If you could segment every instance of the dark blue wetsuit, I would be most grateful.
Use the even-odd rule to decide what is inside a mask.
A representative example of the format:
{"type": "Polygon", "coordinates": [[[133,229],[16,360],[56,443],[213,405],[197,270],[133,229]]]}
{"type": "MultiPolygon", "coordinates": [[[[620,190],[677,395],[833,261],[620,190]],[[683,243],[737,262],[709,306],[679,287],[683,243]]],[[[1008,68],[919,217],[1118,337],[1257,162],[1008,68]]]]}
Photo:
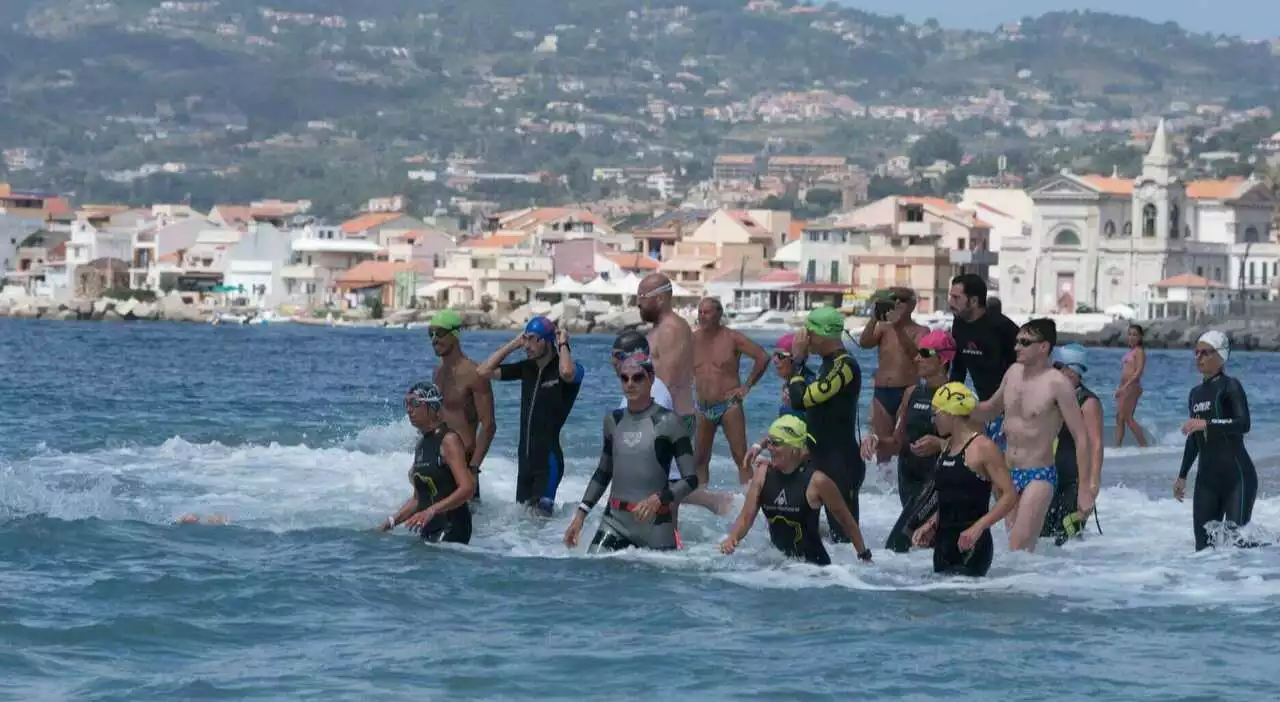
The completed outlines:
{"type": "MultiPolygon", "coordinates": [[[[861,457],[857,429],[857,406],[861,385],[861,371],[857,361],[843,348],[824,358],[815,378],[808,382],[800,373],[792,377],[787,385],[792,408],[805,410],[808,429],[814,439],[809,466],[821,471],[835,483],[844,498],[855,521],[859,521],[859,492],[865,478],[866,466],[861,457]]],[[[833,542],[849,542],[843,529],[828,509],[827,518],[833,542]]]]}
{"type": "Polygon", "coordinates": [[[574,406],[585,372],[581,363],[575,363],[575,375],[567,382],[559,374],[559,355],[554,352],[545,366],[532,359],[500,365],[498,378],[503,381],[521,380],[522,385],[520,423],[521,430],[518,451],[517,502],[535,507],[549,516],[554,508],[556,492],[563,476],[564,460],[560,440],[561,430],[574,406]]]}
{"type": "MultiPolygon", "coordinates": [[[[806,412],[801,409],[796,409],[786,404],[780,404],[778,410],[778,417],[789,415],[796,416],[802,419],[806,419],[806,412]]],[[[812,382],[816,374],[804,364],[801,364],[796,371],[807,383],[812,382]]]]}
{"type": "MultiPolygon", "coordinates": [[[[1057,486],[1042,529],[1041,538],[1053,537],[1059,544],[1064,543],[1068,537],[1063,520],[1077,510],[1078,503],[1079,475],[1076,456],[1076,447],[1074,438],[1064,423],[1058,435],[1054,461],[1057,472],[1057,486]]],[[[1082,408],[1090,400],[1098,400],[1097,395],[1082,384],[1076,387],[1075,394],[1078,405],[1082,408]]]]}
{"type": "Polygon", "coordinates": [[[1237,379],[1219,373],[1191,390],[1189,397],[1189,410],[1191,417],[1206,420],[1206,429],[1187,436],[1179,478],[1185,479],[1198,456],[1199,462],[1193,497],[1193,523],[1196,551],[1202,550],[1210,545],[1205,524],[1225,520],[1237,526],[1249,524],[1257,490],[1257,473],[1242,439],[1250,431],[1250,415],[1245,392],[1237,379]]]}
{"type": "MultiPolygon", "coordinates": [[[[442,453],[442,443],[451,430],[442,425],[435,430],[421,437],[415,449],[413,465],[409,475],[417,501],[416,511],[420,511],[446,498],[459,488],[442,453]]],[[[438,515],[421,530],[421,535],[424,540],[436,542],[469,543],[472,527],[470,507],[465,503],[448,512],[438,515]]]]}
{"type": "Polygon", "coordinates": [[[807,463],[789,474],[773,469],[768,470],[760,495],[760,508],[767,520],[772,544],[789,557],[802,559],[814,564],[823,566],[831,564],[830,558],[822,542],[819,530],[819,509],[810,506],[806,494],[814,473],[807,463]]]}

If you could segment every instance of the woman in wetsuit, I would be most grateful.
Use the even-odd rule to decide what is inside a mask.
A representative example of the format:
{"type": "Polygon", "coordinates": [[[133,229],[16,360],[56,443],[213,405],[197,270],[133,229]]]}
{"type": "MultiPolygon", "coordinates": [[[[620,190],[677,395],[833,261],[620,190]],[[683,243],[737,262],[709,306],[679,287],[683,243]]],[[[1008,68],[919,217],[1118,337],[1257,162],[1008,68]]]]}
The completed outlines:
{"type": "Polygon", "coordinates": [[[933,545],[934,572],[982,577],[989,571],[993,557],[993,543],[989,529],[1015,508],[1017,496],[1003,455],[995,443],[987,437],[983,426],[969,418],[978,403],[977,395],[961,383],[951,382],[938,389],[932,400],[937,428],[948,437],[947,446],[938,457],[934,478],[938,499],[938,512],[916,531],[913,539],[916,546],[933,545]],[[993,485],[1001,496],[994,506],[989,505],[993,485]]]}
{"type": "Polygon", "coordinates": [[[429,381],[420,381],[412,386],[405,396],[405,409],[411,423],[420,433],[409,477],[415,493],[397,513],[387,518],[382,528],[387,532],[402,523],[411,530],[419,531],[424,540],[435,542],[468,543],[472,532],[471,513],[468,502],[475,493],[476,480],[468,465],[464,444],[460,436],[445,426],[442,415],[443,396],[435,384],[429,381]]]}
{"type": "Polygon", "coordinates": [[[1182,425],[1182,433],[1187,437],[1180,472],[1174,486],[1174,497],[1181,502],[1185,498],[1186,478],[1193,463],[1199,458],[1199,467],[1193,495],[1193,525],[1196,551],[1203,550],[1210,545],[1206,525],[1213,522],[1228,522],[1238,528],[1249,523],[1257,491],[1257,473],[1242,439],[1250,431],[1250,416],[1246,394],[1239,381],[1222,372],[1229,355],[1229,341],[1224,333],[1215,330],[1204,333],[1199,339],[1194,350],[1197,368],[1204,378],[1203,382],[1191,390],[1188,401],[1191,418],[1182,425]]]}
{"type": "Polygon", "coordinates": [[[731,555],[749,532],[759,511],[763,511],[768,520],[771,543],[789,557],[801,559],[817,565],[830,565],[830,558],[822,543],[819,531],[819,511],[825,506],[844,530],[860,560],[870,562],[872,554],[865,544],[859,527],[835,483],[828,476],[810,466],[808,444],[812,440],[804,421],[793,415],[784,415],[773,422],[765,439],[748,453],[745,461],[754,471],[744,505],[728,536],[721,543],[721,552],[731,555]],[[769,450],[770,458],[756,460],[764,448],[769,450]]]}

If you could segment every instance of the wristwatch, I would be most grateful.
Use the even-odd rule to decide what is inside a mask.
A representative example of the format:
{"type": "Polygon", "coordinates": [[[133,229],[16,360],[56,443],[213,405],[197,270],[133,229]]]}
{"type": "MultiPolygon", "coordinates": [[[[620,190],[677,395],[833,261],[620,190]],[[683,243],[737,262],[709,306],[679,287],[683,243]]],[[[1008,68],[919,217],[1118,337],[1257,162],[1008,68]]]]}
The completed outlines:
{"type": "Polygon", "coordinates": [[[865,562],[868,562],[872,560],[872,552],[869,548],[857,554],[858,559],[865,562]]]}

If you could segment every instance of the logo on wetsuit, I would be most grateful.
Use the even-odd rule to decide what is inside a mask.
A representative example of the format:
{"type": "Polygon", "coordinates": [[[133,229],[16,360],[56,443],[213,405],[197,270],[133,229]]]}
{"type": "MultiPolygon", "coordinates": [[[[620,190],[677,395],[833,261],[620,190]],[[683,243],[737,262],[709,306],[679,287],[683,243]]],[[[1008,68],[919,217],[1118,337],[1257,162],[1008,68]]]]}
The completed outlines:
{"type": "Polygon", "coordinates": [[[1192,413],[1208,412],[1212,406],[1212,401],[1205,401],[1194,404],[1192,407],[1192,413]]]}
{"type": "Polygon", "coordinates": [[[774,502],[775,505],[781,507],[787,507],[787,502],[786,495],[785,491],[781,491],[778,495],[774,502]]]}
{"type": "Polygon", "coordinates": [[[630,449],[640,445],[644,435],[644,434],[641,430],[636,432],[623,432],[622,437],[623,444],[630,449]]]}
{"type": "Polygon", "coordinates": [[[917,402],[913,403],[912,407],[915,411],[924,412],[930,412],[932,408],[930,402],[917,402]]]}

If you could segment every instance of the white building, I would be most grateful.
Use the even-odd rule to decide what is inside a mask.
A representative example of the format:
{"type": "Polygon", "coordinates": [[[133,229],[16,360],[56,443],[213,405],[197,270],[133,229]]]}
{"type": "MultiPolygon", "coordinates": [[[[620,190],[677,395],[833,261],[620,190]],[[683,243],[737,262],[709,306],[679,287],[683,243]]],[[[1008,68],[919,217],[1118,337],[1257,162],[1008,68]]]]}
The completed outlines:
{"type": "Polygon", "coordinates": [[[486,298],[502,308],[511,309],[532,300],[535,292],[547,286],[552,280],[553,262],[551,256],[543,254],[529,245],[528,238],[500,235],[478,240],[448,252],[445,265],[434,270],[434,282],[419,290],[419,297],[429,298],[442,306],[461,306],[479,303],[486,298]]]}
{"type": "Polygon", "coordinates": [[[290,245],[291,253],[288,265],[282,267],[280,274],[284,297],[297,304],[320,305],[341,305],[342,294],[337,285],[337,280],[343,272],[366,260],[370,260],[386,251],[378,242],[363,238],[347,238],[339,227],[309,225],[295,233],[290,245]]]}
{"type": "Polygon", "coordinates": [[[1188,272],[1259,299],[1268,297],[1270,279],[1280,273],[1280,244],[1275,243],[1270,224],[1274,201],[1263,182],[1241,179],[1183,182],[1178,177],[1163,123],[1159,124],[1140,176],[1131,180],[1115,176],[1079,175],[1065,171],[1030,192],[1035,208],[1028,235],[1004,238],[1001,243],[1001,296],[1007,313],[1072,312],[1082,303],[1099,310],[1118,304],[1133,305],[1140,313],[1147,310],[1154,283],[1188,272]]]}
{"type": "Polygon", "coordinates": [[[228,247],[226,251],[226,268],[223,281],[224,285],[244,289],[237,297],[248,300],[249,304],[265,309],[273,309],[286,299],[285,288],[282,274],[284,267],[290,263],[293,253],[291,233],[277,228],[269,223],[255,222],[238,242],[228,247]]]}

